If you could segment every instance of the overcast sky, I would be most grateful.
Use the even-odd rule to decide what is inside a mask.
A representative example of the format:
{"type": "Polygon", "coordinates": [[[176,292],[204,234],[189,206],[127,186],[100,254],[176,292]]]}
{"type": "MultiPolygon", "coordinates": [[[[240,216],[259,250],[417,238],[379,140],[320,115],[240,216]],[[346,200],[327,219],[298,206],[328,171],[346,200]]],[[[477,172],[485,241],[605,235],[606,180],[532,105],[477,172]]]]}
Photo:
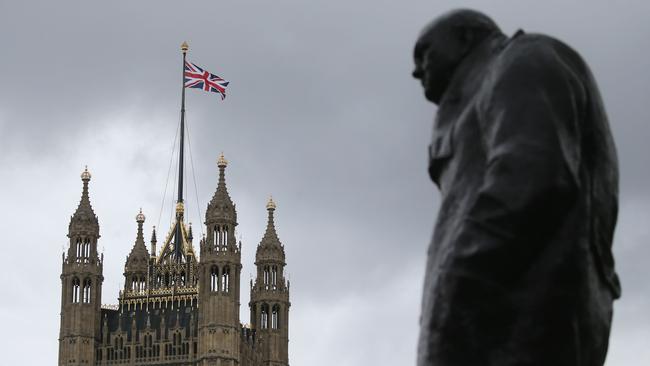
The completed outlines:
{"type": "Polygon", "coordinates": [[[603,1],[333,1],[209,1],[201,2],[121,1],[0,1],[0,196],[4,282],[0,304],[1,346],[6,364],[54,365],[58,350],[61,257],[70,217],[79,202],[81,187],[79,175],[87,163],[92,175],[90,198],[99,220],[105,257],[103,303],[116,303],[125,259],[136,237],[135,213],[143,207],[146,231],[159,224],[161,233],[169,229],[170,204],[160,213],[180,105],[181,41],[191,44],[188,59],[231,81],[226,100],[194,89],[187,92],[187,113],[197,191],[189,169],[186,205],[196,233],[217,182],[216,158],[222,150],[230,162],[226,173],[229,192],[237,207],[243,245],[242,322],[248,322],[248,285],[255,249],[266,227],[265,203],[271,193],[277,203],[276,226],[287,253],[287,270],[291,280],[290,363],[305,366],[414,364],[425,256],[440,197],[426,174],[426,151],[435,107],[424,100],[419,83],[411,78],[412,46],[421,27],[432,18],[452,8],[466,6],[485,11],[510,35],[520,28],[556,36],[576,48],[589,63],[601,89],[619,150],[621,169],[621,207],[614,251],[623,287],[623,298],[616,303],[608,366],[650,365],[650,278],[648,274],[650,231],[650,130],[647,113],[650,97],[649,2],[627,1],[625,6],[603,1]]]}

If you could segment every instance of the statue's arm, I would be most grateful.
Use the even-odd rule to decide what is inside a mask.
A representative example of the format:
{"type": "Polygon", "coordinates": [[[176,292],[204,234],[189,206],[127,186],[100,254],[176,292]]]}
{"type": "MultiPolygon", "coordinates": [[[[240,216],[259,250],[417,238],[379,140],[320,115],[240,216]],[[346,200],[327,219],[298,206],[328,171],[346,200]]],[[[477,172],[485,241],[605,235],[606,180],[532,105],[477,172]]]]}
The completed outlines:
{"type": "Polygon", "coordinates": [[[533,48],[520,50],[498,68],[486,97],[480,104],[480,126],[486,153],[487,165],[482,184],[475,201],[471,203],[455,241],[455,255],[450,257],[453,268],[471,276],[478,276],[485,280],[501,283],[516,279],[517,273],[526,269],[544,244],[542,238],[552,232],[575,201],[580,184],[578,171],[580,138],[579,116],[583,103],[579,82],[552,53],[533,48]]]}

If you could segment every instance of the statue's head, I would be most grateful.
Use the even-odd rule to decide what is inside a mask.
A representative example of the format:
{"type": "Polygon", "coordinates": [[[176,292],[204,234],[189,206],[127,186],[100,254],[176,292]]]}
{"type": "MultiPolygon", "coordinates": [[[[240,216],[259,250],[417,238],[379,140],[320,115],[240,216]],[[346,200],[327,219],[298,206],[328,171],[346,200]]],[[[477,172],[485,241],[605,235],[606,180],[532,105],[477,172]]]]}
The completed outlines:
{"type": "Polygon", "coordinates": [[[462,9],[448,12],[431,21],[421,32],[414,49],[414,56],[415,68],[412,76],[420,80],[423,86],[426,98],[435,104],[439,103],[448,87],[455,71],[467,55],[487,38],[494,34],[502,32],[493,20],[484,14],[471,10],[462,9]]]}

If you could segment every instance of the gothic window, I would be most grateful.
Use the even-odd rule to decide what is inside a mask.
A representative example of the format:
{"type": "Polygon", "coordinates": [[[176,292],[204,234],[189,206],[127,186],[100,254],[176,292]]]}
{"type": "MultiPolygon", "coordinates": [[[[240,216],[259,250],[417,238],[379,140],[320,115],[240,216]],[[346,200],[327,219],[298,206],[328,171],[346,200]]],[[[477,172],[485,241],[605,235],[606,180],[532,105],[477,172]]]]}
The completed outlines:
{"type": "Polygon", "coordinates": [[[223,292],[229,292],[229,267],[227,266],[223,268],[221,288],[223,292]]]}
{"type": "Polygon", "coordinates": [[[84,241],[83,248],[84,248],[83,253],[84,261],[87,262],[89,261],[90,255],[90,241],[87,237],[84,241]]]}
{"type": "Polygon", "coordinates": [[[279,316],[280,308],[278,304],[275,304],[272,309],[271,324],[271,328],[274,329],[279,329],[279,316]]]}
{"type": "Polygon", "coordinates": [[[269,308],[268,304],[263,304],[261,308],[261,325],[260,323],[261,329],[266,329],[268,328],[269,308]]]}
{"type": "Polygon", "coordinates": [[[218,278],[219,280],[218,268],[215,264],[211,267],[210,286],[210,290],[214,292],[218,291],[218,278]]]}
{"type": "Polygon", "coordinates": [[[167,271],[167,273],[165,273],[164,278],[164,283],[167,288],[170,284],[170,275],[167,271]]]}
{"type": "Polygon", "coordinates": [[[263,281],[265,288],[269,289],[268,288],[270,277],[269,267],[267,266],[265,266],[263,270],[263,281]]]}
{"type": "Polygon", "coordinates": [[[79,262],[82,256],[82,243],[81,239],[77,239],[76,244],[76,258],[79,262]]]}
{"type": "Polygon", "coordinates": [[[215,249],[219,250],[219,241],[218,243],[219,237],[218,233],[219,231],[219,227],[217,226],[215,226],[213,230],[213,245],[217,248],[215,249]]]}
{"type": "Polygon", "coordinates": [[[72,281],[72,302],[74,303],[78,303],[80,299],[80,282],[78,278],[74,277],[72,281]]]}
{"type": "Polygon", "coordinates": [[[185,274],[185,272],[181,272],[180,275],[180,286],[185,286],[186,279],[185,274]]]}
{"type": "Polygon", "coordinates": [[[90,303],[91,301],[91,281],[88,277],[84,280],[83,287],[83,300],[82,298],[83,303],[90,303]]]}
{"type": "Polygon", "coordinates": [[[271,283],[274,289],[276,288],[277,284],[277,266],[273,265],[275,266],[272,266],[271,279],[271,283]]]}
{"type": "Polygon", "coordinates": [[[223,229],[223,240],[222,244],[223,246],[227,246],[228,234],[228,228],[226,225],[223,229]]]}

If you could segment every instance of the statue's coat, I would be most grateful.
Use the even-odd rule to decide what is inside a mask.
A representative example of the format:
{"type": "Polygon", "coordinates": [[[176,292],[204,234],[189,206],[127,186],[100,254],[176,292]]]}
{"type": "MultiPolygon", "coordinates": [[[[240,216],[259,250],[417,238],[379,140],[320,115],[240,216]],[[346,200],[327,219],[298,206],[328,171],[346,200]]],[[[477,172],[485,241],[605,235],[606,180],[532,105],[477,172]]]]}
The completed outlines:
{"type": "Polygon", "coordinates": [[[492,36],[471,53],[458,68],[440,104],[434,127],[430,155],[429,174],[441,190],[441,202],[434,234],[428,251],[418,356],[419,366],[538,366],[602,365],[606,354],[612,311],[612,301],[620,295],[620,286],[615,272],[611,248],[617,214],[618,176],[616,152],[599,92],[590,71],[579,55],[563,43],[549,37],[520,32],[513,37],[492,36]]]}

